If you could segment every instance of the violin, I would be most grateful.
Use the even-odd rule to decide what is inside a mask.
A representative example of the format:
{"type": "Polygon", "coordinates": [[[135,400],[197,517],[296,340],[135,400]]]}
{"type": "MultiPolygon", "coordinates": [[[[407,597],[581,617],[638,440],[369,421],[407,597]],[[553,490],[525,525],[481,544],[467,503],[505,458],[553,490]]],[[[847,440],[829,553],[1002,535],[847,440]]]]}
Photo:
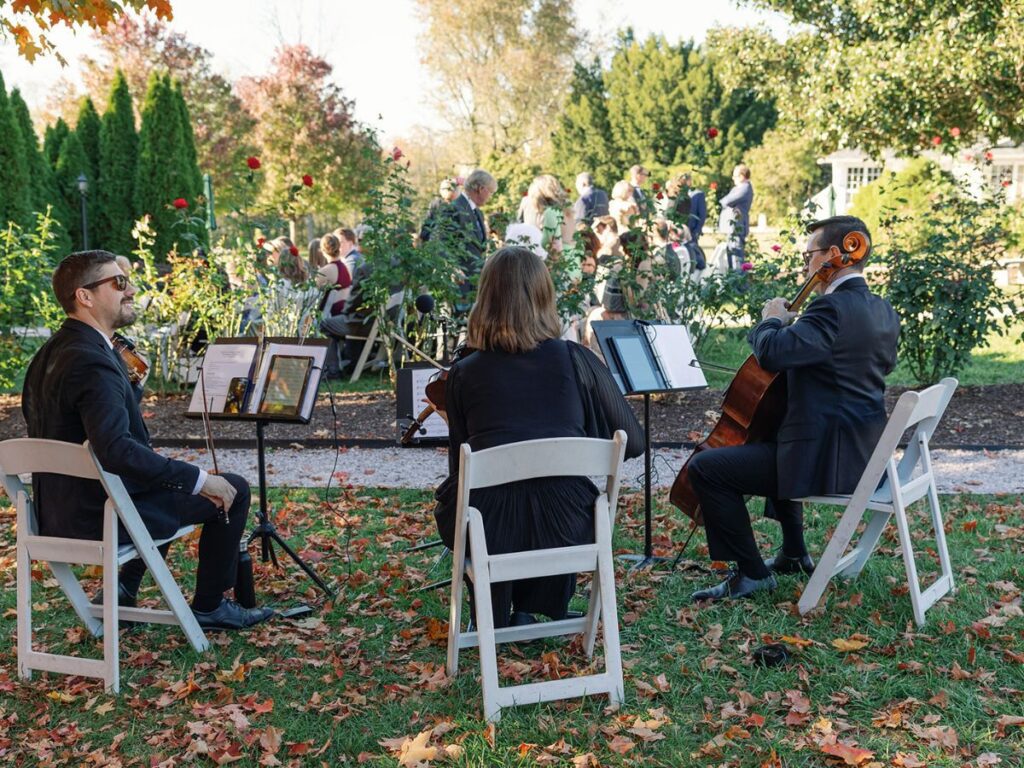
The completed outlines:
{"type": "Polygon", "coordinates": [[[120,356],[126,367],[129,379],[132,384],[141,385],[148,375],[150,364],[143,355],[138,351],[134,342],[116,331],[111,340],[114,351],[120,356]]]}
{"type": "MultiPolygon", "coordinates": [[[[423,424],[435,411],[446,420],[446,382],[450,369],[439,368],[437,376],[425,385],[425,396],[427,403],[423,410],[413,419],[401,438],[400,444],[409,445],[416,435],[424,430],[423,424]]],[[[455,350],[454,356],[456,362],[476,350],[463,346],[455,350]]]]}
{"type": "MultiPolygon", "coordinates": [[[[691,519],[695,528],[703,521],[699,500],[688,477],[687,465],[694,455],[707,449],[756,443],[773,439],[785,414],[788,402],[785,376],[763,370],[752,353],[739,369],[726,391],[719,420],[706,439],[695,448],[679,472],[670,491],[669,501],[691,519]]],[[[827,261],[807,279],[795,298],[786,307],[791,311],[797,312],[817,286],[829,283],[839,271],[862,260],[868,251],[869,244],[865,234],[852,231],[844,237],[840,253],[827,261]]]]}

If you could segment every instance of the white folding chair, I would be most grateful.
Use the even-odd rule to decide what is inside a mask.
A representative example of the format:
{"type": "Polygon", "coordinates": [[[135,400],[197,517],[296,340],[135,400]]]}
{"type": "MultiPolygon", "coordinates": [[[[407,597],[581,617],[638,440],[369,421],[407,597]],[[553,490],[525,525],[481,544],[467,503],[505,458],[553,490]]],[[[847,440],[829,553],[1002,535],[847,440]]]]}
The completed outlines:
{"type": "Polygon", "coordinates": [[[466,444],[462,444],[452,574],[447,667],[448,676],[457,675],[459,649],[479,646],[484,714],[489,721],[500,720],[501,708],[607,692],[612,703],[622,703],[624,695],[611,542],[626,440],[625,432],[619,430],[612,440],[565,438],[526,441],[475,452],[466,444]],[[488,551],[481,513],[469,505],[470,490],[540,477],[579,476],[606,476],[605,488],[594,505],[595,544],[491,555],[488,551]],[[583,617],[494,629],[491,598],[491,583],[580,572],[594,573],[588,611],[583,617]],[[584,632],[585,653],[592,657],[598,626],[603,614],[604,673],[504,687],[499,687],[496,644],[584,632]],[[463,576],[470,578],[474,589],[477,631],[461,631],[463,576]],[[472,561],[466,557],[467,529],[472,561]]]}
{"type": "Polygon", "coordinates": [[[155,541],[151,538],[120,478],[103,470],[88,443],[78,445],[61,441],[23,438],[0,441],[0,471],[8,496],[15,502],[17,513],[17,655],[19,676],[30,680],[32,669],[100,678],[108,691],[119,692],[118,619],[179,625],[197,653],[206,650],[210,645],[156,547],[190,533],[195,526],[182,527],[171,538],[155,541]],[[50,473],[99,480],[108,496],[104,512],[103,539],[98,541],[39,535],[38,518],[28,491],[18,476],[31,473],[50,473]],[[94,636],[103,638],[103,659],[91,659],[34,651],[32,645],[32,585],[31,570],[33,561],[46,561],[79,618],[94,636]],[[171,610],[119,607],[118,602],[118,566],[136,557],[142,557],[171,610]],[[92,605],[69,564],[100,565],[103,570],[103,604],[92,605]],[[123,524],[133,543],[118,546],[118,519],[123,524]]]}
{"type": "MultiPolygon", "coordinates": [[[[359,379],[366,365],[379,333],[379,319],[375,315],[366,337],[355,335],[347,335],[345,339],[365,339],[361,352],[354,366],[350,381],[354,382],[359,379]]],[[[391,294],[384,308],[385,314],[401,305],[405,294],[404,288],[391,294]]],[[[388,343],[390,339],[382,338],[384,344],[388,343]]]]}
{"type": "Polygon", "coordinates": [[[898,531],[915,621],[919,626],[924,624],[926,609],[955,588],[929,449],[929,441],[958,384],[956,378],[948,378],[921,392],[907,391],[900,397],[852,495],[807,496],[798,501],[843,506],[845,510],[826,548],[799,601],[799,612],[804,614],[816,607],[829,581],[838,574],[851,579],[858,575],[875,548],[889,520],[894,517],[898,531]],[[910,505],[927,496],[941,572],[933,584],[921,591],[906,511],[910,505]],[[844,555],[866,510],[873,511],[856,547],[844,555]],[[913,433],[898,464],[894,454],[902,435],[913,427],[913,433]]]}

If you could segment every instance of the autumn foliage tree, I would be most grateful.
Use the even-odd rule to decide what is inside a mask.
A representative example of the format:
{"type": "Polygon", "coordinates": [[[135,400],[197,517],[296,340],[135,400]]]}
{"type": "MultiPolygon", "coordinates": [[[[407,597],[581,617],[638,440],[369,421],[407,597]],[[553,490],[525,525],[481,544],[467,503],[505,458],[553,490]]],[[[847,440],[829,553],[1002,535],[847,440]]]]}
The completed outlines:
{"type": "Polygon", "coordinates": [[[245,108],[255,121],[251,137],[262,163],[262,186],[258,194],[258,206],[268,211],[284,212],[291,218],[313,211],[335,214],[357,210],[361,205],[378,167],[375,141],[352,117],[352,103],[330,79],[332,66],[303,44],[280,47],[272,61],[270,72],[262,77],[244,78],[237,83],[237,91],[245,108]],[[313,192],[302,184],[303,175],[310,175],[316,184],[313,192]]]}

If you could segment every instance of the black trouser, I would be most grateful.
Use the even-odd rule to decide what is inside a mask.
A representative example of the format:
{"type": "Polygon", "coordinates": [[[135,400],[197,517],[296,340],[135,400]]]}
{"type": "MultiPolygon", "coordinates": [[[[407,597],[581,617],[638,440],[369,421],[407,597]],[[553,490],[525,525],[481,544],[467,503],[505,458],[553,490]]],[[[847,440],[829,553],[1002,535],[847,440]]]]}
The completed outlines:
{"type": "Polygon", "coordinates": [[[710,555],[712,559],[737,563],[740,572],[752,578],[765,578],[769,573],[756,544],[744,497],[750,495],[765,497],[773,505],[774,517],[782,524],[784,553],[796,557],[805,553],[802,532],[802,503],[777,499],[777,447],[775,443],[761,443],[705,450],[693,456],[688,465],[688,475],[701,504],[710,555]]]}
{"type": "MultiPolygon", "coordinates": [[[[210,610],[202,605],[218,604],[224,592],[235,587],[240,541],[245,529],[250,507],[250,489],[246,480],[235,474],[221,475],[236,489],[236,496],[229,512],[229,522],[225,523],[222,511],[211,501],[200,495],[173,494],[180,527],[191,524],[201,524],[194,604],[198,610],[210,610]]],[[[139,557],[126,563],[120,571],[120,582],[131,593],[136,594],[147,567],[139,557]]],[[[169,548],[169,544],[160,547],[161,554],[165,557],[169,548]]]]}

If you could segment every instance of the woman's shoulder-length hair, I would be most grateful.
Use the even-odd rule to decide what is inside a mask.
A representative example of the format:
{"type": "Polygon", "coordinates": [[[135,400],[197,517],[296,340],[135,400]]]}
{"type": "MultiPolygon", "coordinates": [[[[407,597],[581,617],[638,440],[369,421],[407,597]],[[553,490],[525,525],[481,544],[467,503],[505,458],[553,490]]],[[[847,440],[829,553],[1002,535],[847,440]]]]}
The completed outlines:
{"type": "Polygon", "coordinates": [[[481,272],[476,302],[468,319],[467,346],[479,350],[496,350],[516,354],[532,351],[543,341],[561,336],[562,324],[556,310],[554,288],[549,272],[544,262],[530,250],[519,246],[509,246],[501,249],[488,258],[481,272]]]}

